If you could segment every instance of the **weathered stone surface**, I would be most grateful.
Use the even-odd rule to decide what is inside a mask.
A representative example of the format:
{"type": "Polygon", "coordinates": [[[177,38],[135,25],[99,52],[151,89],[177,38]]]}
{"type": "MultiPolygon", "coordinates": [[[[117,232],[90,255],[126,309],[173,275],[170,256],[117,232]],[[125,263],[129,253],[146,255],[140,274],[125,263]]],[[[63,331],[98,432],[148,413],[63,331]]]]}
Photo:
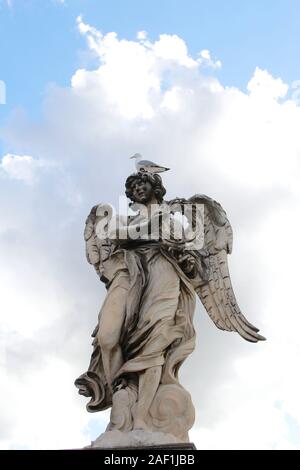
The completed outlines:
{"type": "Polygon", "coordinates": [[[129,432],[124,432],[116,430],[114,431],[108,431],[100,435],[96,440],[92,442],[90,447],[95,448],[107,448],[126,447],[130,448],[141,447],[154,446],[168,444],[179,444],[175,437],[170,434],[159,432],[153,432],[141,430],[137,429],[129,432]]]}
{"type": "Polygon", "coordinates": [[[87,406],[88,411],[93,412],[111,408],[111,416],[106,432],[93,443],[91,448],[98,447],[109,448],[181,443],[189,442],[188,432],[194,422],[194,408],[189,394],[178,381],[178,369],[195,348],[195,334],[193,323],[196,292],[216,326],[222,330],[238,332],[244,339],[254,342],[264,339],[242,314],[236,301],[230,279],[227,257],[232,247],[232,230],[225,211],[217,202],[204,195],[196,195],[189,199],[176,199],[168,202],[163,199],[166,191],[158,174],[145,171],[129,176],[126,182],[126,194],[134,203],[135,216],[109,217],[112,212],[108,203],[93,207],[86,221],[85,236],[87,258],[107,287],[107,294],[99,315],[97,325],[93,333],[93,351],[88,371],[80,376],[75,383],[80,393],[91,398],[87,406]],[[189,230],[185,231],[174,215],[177,211],[187,217],[189,230]],[[197,224],[197,214],[201,214],[201,223],[197,224]]]}

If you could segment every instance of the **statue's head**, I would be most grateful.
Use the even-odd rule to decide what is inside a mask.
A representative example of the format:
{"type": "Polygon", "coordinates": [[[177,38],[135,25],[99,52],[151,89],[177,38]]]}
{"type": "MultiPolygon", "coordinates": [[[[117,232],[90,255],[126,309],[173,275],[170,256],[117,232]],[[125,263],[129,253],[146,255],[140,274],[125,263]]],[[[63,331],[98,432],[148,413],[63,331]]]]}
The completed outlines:
{"type": "Polygon", "coordinates": [[[126,195],[131,201],[140,203],[145,204],[155,198],[158,203],[161,203],[165,194],[166,194],[166,190],[163,185],[161,177],[157,174],[152,174],[145,172],[140,172],[130,175],[127,179],[125,185],[126,191],[126,195]]]}

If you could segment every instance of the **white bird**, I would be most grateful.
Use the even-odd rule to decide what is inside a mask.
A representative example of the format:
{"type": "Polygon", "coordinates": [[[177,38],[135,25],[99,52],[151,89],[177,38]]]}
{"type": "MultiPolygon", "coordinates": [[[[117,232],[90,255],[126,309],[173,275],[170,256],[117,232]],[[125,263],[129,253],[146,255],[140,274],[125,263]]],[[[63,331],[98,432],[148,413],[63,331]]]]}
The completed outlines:
{"type": "Polygon", "coordinates": [[[131,159],[135,159],[135,163],[136,169],[139,172],[147,172],[152,174],[164,172],[169,170],[171,168],[167,168],[159,165],[151,161],[142,159],[142,155],[138,153],[137,153],[130,157],[131,159]]]}

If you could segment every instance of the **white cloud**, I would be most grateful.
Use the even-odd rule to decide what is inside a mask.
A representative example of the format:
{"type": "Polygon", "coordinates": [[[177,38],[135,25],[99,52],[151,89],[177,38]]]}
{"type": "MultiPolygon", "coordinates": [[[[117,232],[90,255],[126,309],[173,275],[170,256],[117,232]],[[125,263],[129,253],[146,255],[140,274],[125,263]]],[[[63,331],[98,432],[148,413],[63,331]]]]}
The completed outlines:
{"type": "Polygon", "coordinates": [[[152,46],[153,51],[155,56],[166,61],[170,61],[175,64],[180,65],[187,68],[192,68],[197,66],[196,61],[189,56],[186,44],[181,38],[176,35],[161,34],[159,38],[152,46]]]}
{"type": "Polygon", "coordinates": [[[145,40],[145,32],[138,32],[140,41],[119,40],[116,33],[110,33],[103,35],[93,27],[84,23],[82,17],[78,17],[77,22],[80,33],[86,37],[89,46],[98,56],[102,64],[96,73],[87,71],[82,69],[77,71],[72,78],[72,86],[75,92],[79,91],[81,94],[84,90],[89,94],[93,93],[94,88],[101,92],[101,99],[118,108],[123,116],[127,118],[134,118],[138,117],[151,118],[154,112],[153,107],[160,97],[162,83],[164,79],[163,74],[164,69],[170,70],[174,67],[181,66],[186,69],[197,67],[197,62],[188,55],[187,47],[182,39],[175,35],[160,34],[159,40],[152,43],[145,40]]]}
{"type": "MultiPolygon", "coordinates": [[[[92,39],[90,38],[95,38],[99,41],[102,37],[102,35],[100,31],[99,31],[94,27],[90,25],[84,23],[81,15],[79,15],[76,20],[79,32],[83,35],[87,35],[88,33],[88,40],[92,39]]],[[[92,47],[96,47],[96,43],[90,43],[89,41],[89,45],[92,49],[92,47]]]]}
{"type": "Polygon", "coordinates": [[[252,96],[265,100],[267,99],[276,100],[280,98],[284,98],[288,91],[288,85],[283,82],[280,78],[274,79],[271,74],[267,73],[269,72],[261,69],[257,66],[254,75],[248,84],[248,90],[252,96]]]}
{"type": "MultiPolygon", "coordinates": [[[[197,409],[197,421],[191,436],[199,448],[294,448],[298,443],[291,439],[289,417],[300,423],[298,359],[300,353],[298,335],[300,324],[297,307],[299,206],[300,107],[287,98],[287,84],[258,67],[249,81],[247,94],[234,87],[225,87],[215,78],[200,74],[203,64],[191,57],[183,40],[176,36],[162,35],[154,42],[141,36],[135,41],[120,39],[116,33],[103,34],[78,17],[78,28],[99,60],[99,66],[92,70],[78,69],[71,79],[71,87],[51,89],[44,104],[45,113],[43,123],[33,123],[16,114],[2,133],[6,141],[6,148],[15,149],[1,169],[11,176],[1,180],[7,203],[0,197],[1,230],[0,235],[1,257],[0,267],[1,286],[5,286],[1,310],[5,312],[1,325],[6,334],[7,363],[2,373],[6,375],[4,397],[15,396],[21,381],[25,405],[13,413],[4,405],[2,429],[11,430],[1,445],[39,447],[80,445],[91,438],[86,429],[89,417],[84,414],[84,400],[72,394],[72,381],[87,365],[91,350],[89,339],[104,292],[91,268],[85,263],[82,235],[84,220],[91,206],[103,200],[115,203],[124,186],[124,179],[133,169],[128,157],[138,151],[148,158],[172,168],[163,178],[168,190],[167,197],[186,196],[199,192],[212,196],[223,204],[233,224],[236,242],[230,264],[235,291],[245,315],[262,329],[268,340],[265,344],[253,345],[243,342],[237,335],[221,332],[214,327],[201,308],[196,309],[195,322],[199,338],[196,351],[182,369],[182,381],[191,393],[197,409]],[[40,378],[47,384],[58,383],[58,387],[45,393],[45,402],[64,417],[64,426],[55,430],[52,417],[48,430],[47,421],[51,408],[45,409],[45,425],[35,411],[30,414],[26,410],[36,410],[34,385],[40,378]],[[52,164],[53,172],[39,172],[31,186],[20,184],[16,176],[27,181],[29,172],[37,169],[30,157],[15,157],[23,154],[23,147],[26,152],[52,164]],[[28,424],[25,442],[20,438],[24,433],[21,422],[28,424]]],[[[202,51],[202,60],[211,61],[211,54],[202,51]]]]}
{"type": "Polygon", "coordinates": [[[136,35],[137,39],[138,39],[142,41],[147,39],[147,32],[145,31],[140,31],[137,33],[137,37],[136,35]]]}
{"type": "Polygon", "coordinates": [[[38,169],[43,167],[46,165],[41,161],[37,160],[30,156],[22,156],[11,154],[6,154],[2,159],[0,166],[1,170],[7,175],[11,178],[23,181],[27,183],[32,183],[36,176],[38,169]]]}
{"type": "Polygon", "coordinates": [[[210,53],[210,51],[206,49],[205,49],[200,52],[199,57],[197,60],[197,62],[201,65],[205,67],[208,67],[213,69],[217,69],[221,68],[222,64],[220,60],[212,60],[210,53]]]}

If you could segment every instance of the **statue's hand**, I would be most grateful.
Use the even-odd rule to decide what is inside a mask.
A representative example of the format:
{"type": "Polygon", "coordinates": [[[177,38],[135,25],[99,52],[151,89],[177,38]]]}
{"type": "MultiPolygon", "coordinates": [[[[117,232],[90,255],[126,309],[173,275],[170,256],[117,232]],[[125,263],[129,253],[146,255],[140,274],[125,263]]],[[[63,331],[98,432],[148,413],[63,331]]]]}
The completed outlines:
{"type": "Polygon", "coordinates": [[[187,202],[188,201],[184,198],[177,198],[179,197],[175,198],[169,201],[169,204],[178,204],[176,203],[182,204],[187,202]]]}
{"type": "Polygon", "coordinates": [[[182,211],[186,202],[187,202],[186,199],[182,198],[176,198],[174,199],[169,201],[168,204],[172,209],[177,208],[177,210],[178,210],[182,211]]]}
{"type": "Polygon", "coordinates": [[[181,253],[183,254],[179,254],[178,258],[178,262],[181,268],[186,274],[190,274],[194,269],[196,264],[196,260],[193,255],[181,253]]]}

